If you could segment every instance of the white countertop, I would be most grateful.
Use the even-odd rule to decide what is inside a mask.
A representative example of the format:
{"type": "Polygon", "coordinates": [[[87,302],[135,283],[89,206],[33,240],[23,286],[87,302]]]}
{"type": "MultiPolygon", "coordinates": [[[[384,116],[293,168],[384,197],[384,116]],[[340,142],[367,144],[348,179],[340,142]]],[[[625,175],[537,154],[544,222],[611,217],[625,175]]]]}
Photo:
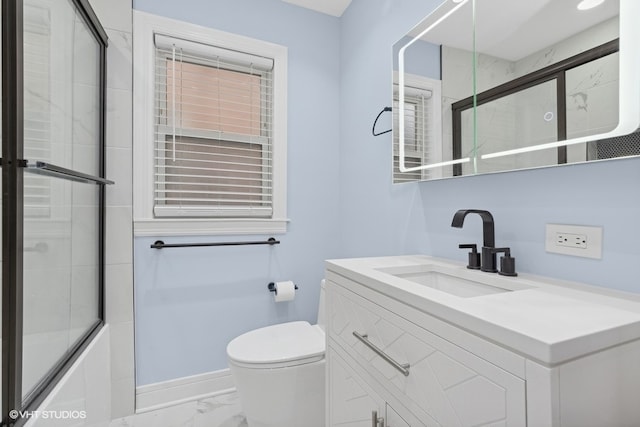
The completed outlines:
{"type": "Polygon", "coordinates": [[[326,264],[327,270],[350,279],[420,310],[548,365],[553,365],[603,349],[640,338],[640,295],[624,293],[586,285],[526,274],[510,277],[468,269],[462,263],[425,256],[406,256],[328,260],[326,264]],[[383,272],[378,270],[421,265],[431,265],[446,269],[448,274],[513,290],[508,292],[470,297],[460,297],[383,272]]]}

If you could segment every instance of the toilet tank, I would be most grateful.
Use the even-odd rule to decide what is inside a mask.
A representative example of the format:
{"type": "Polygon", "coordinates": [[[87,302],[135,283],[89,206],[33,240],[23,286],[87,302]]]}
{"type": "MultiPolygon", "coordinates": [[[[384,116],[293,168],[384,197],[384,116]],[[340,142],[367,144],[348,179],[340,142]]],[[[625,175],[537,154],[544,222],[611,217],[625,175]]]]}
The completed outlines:
{"type": "Polygon", "coordinates": [[[325,319],[325,279],[322,279],[320,285],[320,295],[319,299],[318,312],[317,325],[325,332],[326,317],[325,319]]]}

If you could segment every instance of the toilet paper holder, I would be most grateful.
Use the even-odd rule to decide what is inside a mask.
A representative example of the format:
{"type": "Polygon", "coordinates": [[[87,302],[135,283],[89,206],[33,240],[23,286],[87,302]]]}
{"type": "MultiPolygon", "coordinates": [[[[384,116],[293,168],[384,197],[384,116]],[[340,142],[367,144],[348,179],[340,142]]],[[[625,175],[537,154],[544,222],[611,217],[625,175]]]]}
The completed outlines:
{"type": "MultiPolygon", "coordinates": [[[[271,292],[276,292],[275,283],[276,282],[270,282],[268,285],[268,290],[271,292]]],[[[296,285],[294,285],[294,289],[297,290],[298,290],[298,286],[296,285]]]]}

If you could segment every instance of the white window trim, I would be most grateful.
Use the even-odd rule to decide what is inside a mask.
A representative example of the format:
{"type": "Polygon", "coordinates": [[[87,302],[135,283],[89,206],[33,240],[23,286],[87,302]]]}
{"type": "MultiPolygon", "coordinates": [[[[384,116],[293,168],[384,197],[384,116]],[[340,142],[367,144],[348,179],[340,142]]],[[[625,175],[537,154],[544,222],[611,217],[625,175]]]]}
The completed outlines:
{"type": "Polygon", "coordinates": [[[283,46],[138,11],[133,11],[134,34],[133,45],[134,71],[133,82],[133,130],[134,134],[133,155],[134,166],[133,187],[134,236],[149,236],[243,234],[281,234],[286,232],[288,220],[286,215],[287,123],[287,48],[283,46]],[[153,216],[154,164],[154,78],[154,37],[155,33],[206,44],[217,44],[225,48],[273,58],[274,64],[273,183],[273,215],[270,219],[198,218],[157,218],[153,216]]]}

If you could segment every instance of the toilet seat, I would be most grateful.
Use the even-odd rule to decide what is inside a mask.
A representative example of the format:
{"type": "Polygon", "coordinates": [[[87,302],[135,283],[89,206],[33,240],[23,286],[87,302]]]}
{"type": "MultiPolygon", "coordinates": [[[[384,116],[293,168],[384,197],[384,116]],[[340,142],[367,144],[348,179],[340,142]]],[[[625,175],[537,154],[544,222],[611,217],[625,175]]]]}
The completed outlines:
{"type": "Polygon", "coordinates": [[[323,359],[325,351],[325,340],[324,333],[318,325],[311,325],[305,321],[297,321],[274,325],[250,331],[235,338],[227,345],[227,354],[231,362],[240,366],[257,369],[267,369],[289,367],[315,362],[323,359]]]}

